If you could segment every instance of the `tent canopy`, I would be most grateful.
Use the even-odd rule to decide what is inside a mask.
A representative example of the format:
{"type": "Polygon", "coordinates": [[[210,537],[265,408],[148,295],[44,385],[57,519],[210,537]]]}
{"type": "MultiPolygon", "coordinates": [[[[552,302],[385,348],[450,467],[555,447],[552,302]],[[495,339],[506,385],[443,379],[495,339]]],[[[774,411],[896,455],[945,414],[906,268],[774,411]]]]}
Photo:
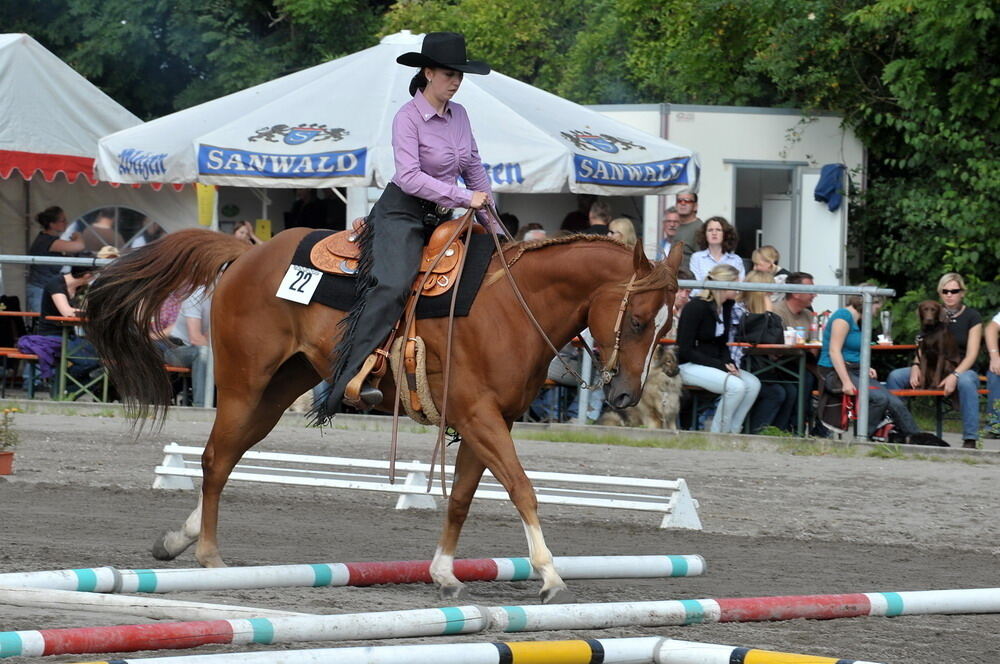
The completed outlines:
{"type": "MultiPolygon", "coordinates": [[[[408,100],[408,83],[415,70],[395,63],[398,54],[419,49],[423,36],[404,31],[387,37],[374,47],[107,136],[100,141],[97,170],[102,177],[119,182],[196,182],[229,186],[282,187],[386,186],[395,171],[391,146],[391,120],[397,109],[408,100]]],[[[455,99],[469,110],[481,156],[495,191],[531,193],[571,192],[610,195],[664,194],[697,188],[698,164],[695,153],[494,71],[486,76],[468,75],[455,99]]]]}
{"type": "Polygon", "coordinates": [[[28,181],[38,172],[49,183],[60,173],[71,183],[82,175],[94,185],[93,165],[99,137],[141,124],[140,120],[28,35],[22,34],[0,34],[0,124],[0,179],[6,179],[16,170],[28,181]]]}

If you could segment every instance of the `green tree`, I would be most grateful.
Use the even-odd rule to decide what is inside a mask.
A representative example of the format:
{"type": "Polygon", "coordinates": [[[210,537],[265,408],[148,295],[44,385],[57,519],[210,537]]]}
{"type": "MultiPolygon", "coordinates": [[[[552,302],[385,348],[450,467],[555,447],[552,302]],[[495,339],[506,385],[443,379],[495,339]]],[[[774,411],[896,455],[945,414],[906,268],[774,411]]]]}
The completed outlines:
{"type": "Polygon", "coordinates": [[[970,287],[968,304],[991,309],[1000,306],[1000,165],[997,154],[1000,120],[1000,65],[994,56],[1000,33],[1000,22],[992,3],[975,0],[891,0],[842,2],[833,0],[818,7],[816,2],[800,2],[787,20],[775,26],[753,66],[772,78],[782,96],[795,105],[841,111],[869,150],[869,187],[855,213],[854,238],[875,272],[898,290],[918,294],[932,292],[938,276],[950,270],[964,274],[970,287]]]}
{"type": "Polygon", "coordinates": [[[5,3],[0,7],[0,23],[6,29],[27,32],[140,117],[149,119],[218,97],[374,44],[374,34],[383,5],[377,0],[167,0],[41,0],[37,2],[5,3]]]}

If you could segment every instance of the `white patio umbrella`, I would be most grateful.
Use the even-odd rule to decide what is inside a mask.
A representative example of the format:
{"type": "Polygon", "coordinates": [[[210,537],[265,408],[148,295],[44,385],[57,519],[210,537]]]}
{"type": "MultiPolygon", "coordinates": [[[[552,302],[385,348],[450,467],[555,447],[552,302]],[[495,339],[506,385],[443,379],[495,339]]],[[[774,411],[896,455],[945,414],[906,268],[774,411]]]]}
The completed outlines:
{"type": "MultiPolygon", "coordinates": [[[[252,187],[384,187],[394,174],[390,125],[395,112],[407,99],[408,83],[415,70],[395,63],[397,55],[420,48],[423,36],[404,31],[384,38],[377,46],[107,136],[100,141],[97,171],[102,178],[119,182],[200,183],[252,187]]],[[[530,193],[576,192],[609,195],[665,194],[697,187],[698,157],[691,151],[494,71],[486,76],[468,75],[455,99],[468,109],[481,154],[495,191],[530,193]]]]}

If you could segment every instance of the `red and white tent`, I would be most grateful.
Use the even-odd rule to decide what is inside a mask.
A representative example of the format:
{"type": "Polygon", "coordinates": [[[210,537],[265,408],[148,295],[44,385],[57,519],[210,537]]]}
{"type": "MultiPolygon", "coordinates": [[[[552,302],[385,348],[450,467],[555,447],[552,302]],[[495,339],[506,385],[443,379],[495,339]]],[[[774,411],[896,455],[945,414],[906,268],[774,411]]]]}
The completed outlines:
{"type": "MultiPolygon", "coordinates": [[[[197,225],[197,208],[193,188],[178,191],[173,188],[123,186],[98,180],[93,171],[99,138],[141,124],[141,120],[115,101],[28,35],[22,34],[0,34],[0,254],[23,254],[40,228],[33,222],[36,213],[54,204],[62,207],[71,221],[102,207],[114,206],[131,209],[170,230],[197,225]]],[[[0,291],[6,294],[21,294],[25,268],[18,265],[4,265],[0,291]]]]}
{"type": "Polygon", "coordinates": [[[140,124],[141,120],[111,98],[29,36],[24,34],[0,34],[0,178],[9,178],[15,170],[27,181],[39,175],[50,183],[60,174],[71,183],[83,176],[92,184],[96,184],[93,168],[98,138],[140,124]]]}

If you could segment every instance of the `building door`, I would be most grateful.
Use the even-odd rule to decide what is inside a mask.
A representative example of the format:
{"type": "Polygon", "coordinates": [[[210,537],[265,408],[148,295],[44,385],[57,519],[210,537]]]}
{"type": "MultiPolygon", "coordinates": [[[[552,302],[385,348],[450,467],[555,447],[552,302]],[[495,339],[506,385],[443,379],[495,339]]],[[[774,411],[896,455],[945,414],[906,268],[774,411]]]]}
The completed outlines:
{"type": "Polygon", "coordinates": [[[735,164],[734,222],[739,238],[737,254],[749,261],[754,250],[763,245],[771,245],[777,248],[781,256],[780,264],[789,269],[796,269],[796,240],[793,198],[795,166],[778,163],[776,164],[735,164]]]}

